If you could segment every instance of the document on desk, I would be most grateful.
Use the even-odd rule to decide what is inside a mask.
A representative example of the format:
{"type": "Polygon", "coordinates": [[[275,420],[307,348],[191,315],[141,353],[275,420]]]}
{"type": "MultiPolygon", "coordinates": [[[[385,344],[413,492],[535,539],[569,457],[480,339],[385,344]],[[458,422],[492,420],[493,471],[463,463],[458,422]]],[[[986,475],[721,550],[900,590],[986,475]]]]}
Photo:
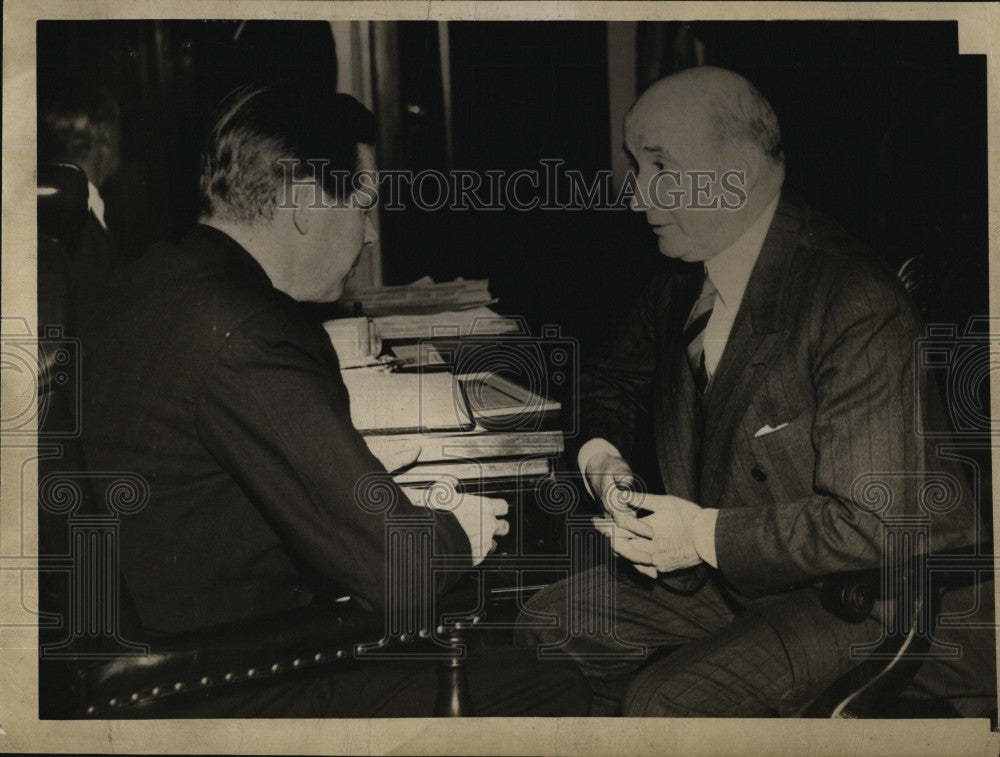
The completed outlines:
{"type": "Polygon", "coordinates": [[[509,460],[485,460],[462,462],[451,461],[438,463],[418,464],[407,469],[393,474],[393,479],[402,486],[420,486],[433,483],[441,479],[450,477],[466,484],[498,479],[520,479],[523,483],[527,479],[548,475],[552,470],[552,461],[548,458],[532,458],[509,460]]]}
{"type": "Polygon", "coordinates": [[[560,430],[515,432],[488,432],[478,426],[474,430],[467,432],[405,433],[379,436],[408,449],[420,449],[416,463],[442,462],[471,459],[516,458],[521,459],[534,456],[552,456],[561,454],[564,450],[563,434],[560,430]]]}
{"type": "Polygon", "coordinates": [[[458,277],[455,281],[438,283],[426,276],[410,284],[399,286],[388,286],[360,289],[349,289],[344,296],[346,301],[351,302],[367,316],[379,316],[422,313],[429,314],[444,311],[460,310],[492,304],[498,301],[489,293],[489,280],[466,280],[458,277]]]}
{"type": "Polygon", "coordinates": [[[373,319],[377,333],[384,340],[450,338],[474,335],[480,336],[521,332],[522,324],[518,319],[502,316],[485,306],[462,310],[427,313],[377,316],[373,319]]]}
{"type": "Polygon", "coordinates": [[[463,393],[452,373],[413,374],[395,373],[375,373],[363,371],[343,371],[342,376],[349,393],[352,422],[360,432],[372,434],[442,431],[462,431],[471,429],[474,425],[463,393]]]}

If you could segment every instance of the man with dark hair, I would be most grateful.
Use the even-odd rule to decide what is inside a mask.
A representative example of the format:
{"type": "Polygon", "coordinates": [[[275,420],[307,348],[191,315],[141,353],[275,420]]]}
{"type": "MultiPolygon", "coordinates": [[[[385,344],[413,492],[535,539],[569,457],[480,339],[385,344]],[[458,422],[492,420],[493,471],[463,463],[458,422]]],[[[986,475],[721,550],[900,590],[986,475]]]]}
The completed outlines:
{"type": "Polygon", "coordinates": [[[93,188],[91,194],[92,210],[103,225],[103,210],[97,190],[120,169],[120,111],[115,99],[106,88],[76,82],[64,84],[51,91],[40,92],[39,151],[44,159],[72,163],[84,170],[93,188]]]}
{"type": "MultiPolygon", "coordinates": [[[[777,117],[753,85],[732,72],[702,66],[659,80],[635,102],[625,121],[625,145],[633,159],[639,190],[631,205],[646,216],[664,256],[686,262],[651,280],[611,347],[583,376],[578,465],[591,492],[612,518],[601,524],[621,562],[581,573],[534,596],[523,619],[523,641],[567,651],[593,683],[600,714],[683,716],[794,715],[857,662],[856,648],[878,643],[885,624],[894,622],[896,584],[866,613],[821,604],[821,585],[864,570],[876,585],[898,569],[886,544],[900,523],[921,524],[928,533],[899,535],[926,552],[965,547],[985,538],[961,472],[937,455],[934,439],[921,436],[919,427],[940,410],[934,389],[917,381],[913,360],[921,323],[895,276],[878,265],[871,253],[835,225],[783,192],[784,168],[777,117]],[[652,414],[655,450],[665,494],[642,494],[629,464],[638,419],[652,414]],[[654,654],[648,663],[622,652],[627,644],[654,654]],[[535,625],[533,618],[556,614],[564,620],[558,627],[535,625]],[[937,502],[930,492],[949,482],[947,501],[937,502]]],[[[928,662],[917,682],[923,693],[946,694],[981,716],[995,705],[995,670],[991,628],[958,628],[965,641],[960,660],[928,662]]],[[[981,618],[992,613],[992,590],[983,589],[981,618]]]]}
{"type": "Polygon", "coordinates": [[[51,87],[41,85],[39,94],[38,145],[40,162],[69,163],[78,166],[86,175],[88,187],[88,214],[83,226],[71,237],[63,240],[65,261],[45,260],[45,273],[51,275],[54,270],[60,271],[60,286],[67,290],[66,301],[60,304],[64,320],[70,321],[59,325],[72,327],[75,311],[81,307],[81,300],[97,287],[113,264],[112,244],[105,216],[105,204],[100,190],[120,169],[120,115],[117,102],[106,89],[82,81],[67,81],[51,87]]]}
{"type": "MultiPolygon", "coordinates": [[[[144,629],[165,632],[189,631],[308,605],[317,595],[344,595],[380,614],[401,588],[387,585],[385,516],[365,507],[363,483],[376,482],[395,514],[433,520],[434,555],[465,556],[469,567],[483,560],[495,536],[507,532],[505,501],[454,494],[445,512],[412,505],[350,423],[349,400],[329,338],[300,303],[337,300],[364,246],[376,237],[360,186],[373,169],[374,116],[350,96],[288,85],[239,89],[225,101],[202,154],[202,221],[177,245],[160,244],[112,278],[104,294],[107,304],[88,313],[82,328],[84,351],[83,447],[91,468],[137,472],[150,483],[150,503],[121,521],[121,567],[144,629]]],[[[196,715],[320,716],[327,715],[430,715],[434,700],[434,665],[400,662],[314,680],[274,685],[206,702],[196,715]]],[[[525,650],[497,649],[474,655],[468,664],[477,714],[579,714],[588,698],[572,667],[542,666],[525,650]]],[[[454,581],[454,574],[434,573],[438,594],[454,581]]],[[[406,575],[416,575],[426,567],[407,555],[406,575]]]]}

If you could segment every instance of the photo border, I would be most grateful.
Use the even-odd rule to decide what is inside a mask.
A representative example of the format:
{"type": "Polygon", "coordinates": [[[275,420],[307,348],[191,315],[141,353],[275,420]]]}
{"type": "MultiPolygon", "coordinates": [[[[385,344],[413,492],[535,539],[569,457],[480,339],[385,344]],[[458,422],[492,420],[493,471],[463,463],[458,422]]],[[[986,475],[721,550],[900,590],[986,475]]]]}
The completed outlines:
{"type": "MultiPolygon", "coordinates": [[[[1000,738],[983,718],[934,721],[574,718],[560,719],[315,719],[40,721],[37,714],[37,628],[14,623],[26,615],[17,571],[0,571],[0,752],[124,752],[316,754],[330,753],[481,754],[752,754],[900,754],[943,754],[987,754],[1000,749],[1000,738]]],[[[4,3],[3,101],[2,268],[3,339],[16,338],[35,324],[35,21],[42,19],[191,19],[210,18],[358,20],[726,20],[958,20],[959,53],[987,55],[989,202],[990,263],[994,262],[1000,240],[1000,110],[997,101],[1000,61],[990,50],[1000,50],[1000,5],[989,3],[762,3],[470,2],[320,2],[237,0],[108,1],[88,4],[65,0],[40,1],[8,0],[4,3]]],[[[34,480],[22,487],[20,472],[36,454],[30,438],[2,443],[0,506],[0,557],[16,556],[30,574],[32,558],[23,556],[22,546],[34,544],[37,536],[34,480]]],[[[998,275],[990,265],[990,314],[998,312],[998,275]]],[[[4,383],[3,405],[30,403],[32,398],[15,396],[4,383]]],[[[1000,456],[993,454],[993,489],[1000,492],[1000,456]]],[[[991,412],[1000,409],[1000,386],[992,386],[991,412]]],[[[37,588],[29,581],[25,583],[29,606],[37,588]]]]}

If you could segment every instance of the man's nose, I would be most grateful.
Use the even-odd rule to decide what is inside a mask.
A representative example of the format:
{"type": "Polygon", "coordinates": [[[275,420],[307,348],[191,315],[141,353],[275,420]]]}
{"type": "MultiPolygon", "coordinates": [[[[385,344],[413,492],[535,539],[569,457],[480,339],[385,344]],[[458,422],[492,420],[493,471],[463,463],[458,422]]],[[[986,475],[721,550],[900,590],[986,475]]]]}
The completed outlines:
{"type": "Polygon", "coordinates": [[[649,204],[646,199],[645,195],[643,182],[645,179],[640,172],[633,172],[634,184],[635,190],[631,196],[629,202],[630,211],[639,212],[644,212],[648,210],[649,204]]]}
{"type": "Polygon", "coordinates": [[[375,226],[370,216],[366,215],[365,218],[364,235],[363,244],[373,244],[380,239],[375,226]]]}

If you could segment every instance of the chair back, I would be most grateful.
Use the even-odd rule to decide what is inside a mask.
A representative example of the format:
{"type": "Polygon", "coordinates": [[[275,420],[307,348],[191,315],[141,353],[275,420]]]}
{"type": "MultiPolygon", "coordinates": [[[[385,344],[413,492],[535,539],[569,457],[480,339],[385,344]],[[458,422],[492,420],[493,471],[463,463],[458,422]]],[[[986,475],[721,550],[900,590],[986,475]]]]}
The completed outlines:
{"type": "Polygon", "coordinates": [[[86,220],[88,209],[88,180],[84,171],[76,165],[68,163],[43,163],[38,165],[37,176],[38,230],[64,244],[69,244],[75,237],[86,220]]]}
{"type": "Polygon", "coordinates": [[[39,700],[41,717],[70,717],[79,716],[78,683],[86,670],[100,660],[141,647],[130,640],[141,638],[139,619],[119,573],[114,553],[117,548],[114,517],[95,495],[94,483],[104,480],[103,499],[107,499],[108,479],[88,470],[80,439],[81,403],[79,379],[84,351],[74,333],[72,252],[89,213],[87,175],[74,164],[39,164],[37,176],[39,365],[37,393],[38,462],[39,648],[39,700]]]}

